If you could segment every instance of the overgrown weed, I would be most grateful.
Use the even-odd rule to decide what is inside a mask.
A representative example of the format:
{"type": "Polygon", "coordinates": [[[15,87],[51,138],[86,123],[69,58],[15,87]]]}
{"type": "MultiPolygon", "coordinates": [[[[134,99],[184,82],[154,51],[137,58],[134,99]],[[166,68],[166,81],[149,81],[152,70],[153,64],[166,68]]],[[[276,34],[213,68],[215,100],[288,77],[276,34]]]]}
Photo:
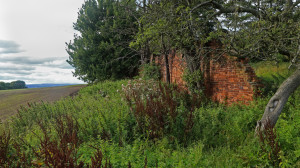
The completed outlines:
{"type": "MultiPolygon", "coordinates": [[[[11,130],[8,151],[5,157],[11,159],[4,162],[6,167],[13,167],[18,166],[24,167],[37,166],[44,163],[46,152],[37,154],[33,152],[43,151],[42,144],[53,151],[60,150],[60,144],[69,144],[63,147],[69,154],[70,158],[65,160],[73,159],[73,166],[80,166],[82,161],[86,167],[94,165],[98,168],[101,160],[102,167],[110,165],[114,167],[145,167],[145,158],[147,158],[147,167],[267,167],[273,165],[265,155],[261,155],[262,151],[259,144],[259,139],[254,137],[254,129],[264,110],[269,98],[259,98],[248,106],[240,105],[235,105],[228,107],[212,103],[197,104],[202,99],[195,99],[189,95],[178,93],[175,86],[155,85],[148,81],[149,87],[141,87],[143,94],[150,93],[152,97],[143,96],[143,105],[136,93],[136,98],[130,96],[132,104],[128,106],[128,102],[121,91],[122,85],[127,85],[128,81],[107,82],[83,88],[77,96],[50,104],[33,104],[25,109],[21,109],[18,114],[11,121],[7,130],[11,130]],[[139,112],[145,115],[138,115],[140,121],[135,117],[136,104],[134,100],[140,101],[140,110],[148,110],[139,112]],[[165,115],[162,119],[153,114],[160,114],[165,115]],[[46,130],[44,134],[39,124],[43,125],[46,130]],[[73,125],[68,121],[67,116],[72,118],[73,125]],[[151,108],[163,111],[154,113],[151,108]],[[148,122],[138,124],[144,119],[148,122]],[[148,89],[157,88],[157,92],[148,89]],[[150,129],[157,131],[152,134],[150,129]],[[156,126],[150,127],[150,123],[156,126]],[[139,127],[143,126],[144,130],[139,127]]],[[[278,154],[280,167],[299,167],[300,147],[300,124],[299,107],[300,106],[299,88],[289,100],[278,121],[276,129],[281,150],[278,154]]],[[[134,91],[130,90],[130,94],[140,92],[136,87],[134,91]]],[[[48,158],[55,157],[48,153],[48,158]]]]}
{"type": "Polygon", "coordinates": [[[175,140],[175,139],[181,142],[187,142],[190,138],[190,133],[192,128],[194,124],[194,116],[193,112],[196,107],[200,105],[201,102],[195,100],[199,97],[193,97],[189,96],[188,92],[177,87],[152,80],[145,80],[139,79],[137,80],[129,81],[127,86],[123,86],[123,90],[125,99],[133,114],[136,120],[138,132],[141,132],[145,137],[149,136],[150,139],[159,139],[165,136],[169,136],[175,140]]]}

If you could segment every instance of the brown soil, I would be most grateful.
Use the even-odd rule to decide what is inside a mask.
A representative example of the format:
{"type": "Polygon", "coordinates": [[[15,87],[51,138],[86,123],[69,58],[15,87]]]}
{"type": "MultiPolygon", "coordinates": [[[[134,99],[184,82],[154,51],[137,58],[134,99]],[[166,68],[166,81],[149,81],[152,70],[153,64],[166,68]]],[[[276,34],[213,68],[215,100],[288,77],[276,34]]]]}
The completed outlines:
{"type": "Polygon", "coordinates": [[[87,85],[73,85],[71,86],[50,87],[44,88],[23,89],[15,90],[4,90],[0,91],[0,120],[3,120],[12,115],[16,114],[18,108],[23,105],[27,105],[30,102],[41,102],[39,101],[48,102],[53,102],[65,97],[69,96],[73,96],[77,94],[78,91],[82,88],[86,86],[87,85]]]}

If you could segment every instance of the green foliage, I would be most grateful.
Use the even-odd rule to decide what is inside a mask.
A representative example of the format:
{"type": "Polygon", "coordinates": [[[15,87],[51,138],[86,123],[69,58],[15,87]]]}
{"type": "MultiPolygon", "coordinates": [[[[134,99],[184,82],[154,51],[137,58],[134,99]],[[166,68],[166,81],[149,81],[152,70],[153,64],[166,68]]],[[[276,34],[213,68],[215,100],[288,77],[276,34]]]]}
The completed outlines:
{"type": "Polygon", "coordinates": [[[262,151],[263,151],[262,155],[268,156],[268,157],[264,159],[268,159],[271,165],[275,167],[279,167],[280,166],[279,164],[281,161],[279,156],[281,152],[280,146],[278,142],[278,138],[277,136],[276,129],[271,125],[269,120],[265,126],[263,131],[258,130],[257,133],[260,140],[261,146],[262,151]]]}
{"type": "Polygon", "coordinates": [[[159,139],[163,137],[169,137],[175,141],[187,143],[188,143],[192,136],[190,133],[193,127],[194,121],[194,117],[192,113],[197,106],[196,101],[189,96],[187,92],[179,90],[176,86],[171,86],[151,80],[143,80],[139,79],[141,80],[129,81],[127,86],[123,87],[123,91],[127,102],[136,120],[137,124],[137,131],[142,133],[144,137],[148,137],[151,139],[159,139]]]}
{"type": "Polygon", "coordinates": [[[287,76],[283,76],[278,73],[279,74],[273,74],[272,73],[271,78],[261,78],[262,80],[263,85],[264,85],[263,93],[264,95],[272,93],[275,93],[279,87],[282,83],[282,82],[286,80],[287,76]]]}
{"type": "Polygon", "coordinates": [[[256,14],[252,12],[239,12],[231,11],[221,22],[219,28],[229,30],[229,32],[218,38],[228,47],[227,51],[239,57],[246,57],[254,61],[264,61],[269,60],[277,62],[290,61],[300,57],[296,54],[298,50],[299,28],[299,8],[292,5],[297,2],[281,1],[269,1],[263,0],[261,1],[252,3],[248,2],[233,2],[223,3],[233,7],[241,7],[255,10],[259,13],[256,14]]]}
{"type": "Polygon", "coordinates": [[[82,7],[78,13],[78,18],[76,23],[74,23],[74,29],[78,31],[79,35],[75,34],[73,42],[66,43],[69,56],[67,62],[75,68],[74,76],[75,76],[84,81],[91,82],[102,81],[108,79],[118,79],[126,77],[131,77],[135,75],[138,66],[138,60],[137,53],[132,50],[128,47],[134,33],[138,29],[134,23],[134,17],[128,15],[127,11],[130,10],[136,11],[136,7],[134,1],[127,2],[123,1],[120,2],[115,0],[89,0],[84,2],[82,7]]]}
{"type": "Polygon", "coordinates": [[[153,79],[155,80],[159,80],[161,79],[160,68],[159,66],[153,63],[149,63],[151,64],[145,64],[141,66],[140,71],[140,77],[141,75],[142,79],[147,80],[153,79]]]}
{"type": "Polygon", "coordinates": [[[253,63],[252,66],[254,69],[256,74],[261,80],[264,86],[262,89],[263,96],[264,95],[266,95],[275,93],[276,91],[282,83],[285,80],[294,72],[294,68],[288,69],[289,63],[281,63],[275,64],[275,62],[266,62],[268,61],[264,62],[253,63]]]}
{"type": "Polygon", "coordinates": [[[204,86],[204,78],[203,73],[200,69],[193,72],[191,72],[187,69],[185,69],[184,73],[183,78],[187,85],[190,92],[194,94],[198,94],[203,96],[204,94],[205,89],[204,86]]]}
{"type": "Polygon", "coordinates": [[[194,13],[190,12],[199,2],[198,1],[168,0],[154,0],[148,4],[146,12],[142,13],[142,15],[139,20],[140,25],[139,30],[135,35],[135,39],[130,43],[130,47],[134,48],[138,50],[142,53],[146,51],[150,53],[146,59],[150,59],[150,54],[164,54],[169,53],[173,49],[180,51],[186,55],[184,56],[190,56],[194,59],[194,63],[201,63],[197,58],[199,51],[204,48],[198,48],[205,43],[209,32],[213,31],[213,25],[214,25],[212,21],[214,17],[211,17],[209,21],[206,17],[207,17],[209,13],[208,9],[194,10],[194,13]]]}
{"type": "MultiPolygon", "coordinates": [[[[0,167],[53,166],[57,163],[80,167],[82,164],[100,167],[105,163],[110,167],[256,167],[300,167],[300,116],[300,89],[296,90],[290,98],[278,121],[276,139],[265,136],[263,149],[259,143],[259,138],[254,135],[254,128],[264,109],[269,97],[257,99],[248,106],[237,104],[227,107],[211,103],[201,103],[192,96],[181,92],[174,86],[158,83],[153,80],[121,81],[113,82],[104,80],[109,79],[118,79],[134,75],[136,69],[133,65],[138,65],[138,50],[144,62],[152,54],[168,54],[175,48],[181,51],[194,71],[185,75],[191,93],[203,94],[203,75],[195,68],[199,67],[201,54],[209,52],[206,45],[210,40],[217,38],[224,44],[225,51],[241,57],[248,57],[253,61],[261,60],[284,61],[297,61],[299,34],[299,11],[297,6],[292,7],[287,3],[299,3],[292,1],[261,1],[257,2],[247,1],[209,1],[201,2],[194,0],[161,0],[145,1],[139,8],[135,1],[99,0],[86,0],[78,13],[78,19],[73,28],[79,32],[72,42],[67,43],[68,61],[75,69],[74,75],[87,82],[103,82],[82,89],[77,97],[60,100],[54,103],[29,103],[27,107],[22,107],[8,123],[8,128],[1,125],[0,140],[0,167]],[[277,140],[281,150],[273,152],[274,143],[269,140],[277,140]],[[140,13],[134,16],[127,13],[140,13]],[[217,19],[221,15],[224,19],[217,19]],[[66,116],[73,116],[69,120],[66,116]],[[64,157],[67,152],[69,157],[64,157]]],[[[261,73],[267,88],[273,90],[290,74],[272,74],[269,69],[261,73]]],[[[158,68],[146,64],[142,75],[144,79],[159,78],[158,68]]],[[[0,88],[19,87],[23,83],[6,84],[2,82],[0,88]]]]}
{"type": "Polygon", "coordinates": [[[10,83],[0,82],[0,90],[16,89],[22,89],[27,88],[25,82],[23,81],[17,80],[19,81],[14,81],[10,83]]]}
{"type": "MultiPolygon", "coordinates": [[[[95,158],[102,160],[102,165],[110,163],[112,167],[128,167],[129,163],[133,167],[142,167],[146,165],[150,167],[253,167],[269,167],[274,165],[269,159],[269,155],[261,149],[259,139],[254,134],[256,123],[262,113],[269,98],[261,98],[246,106],[238,104],[228,107],[215,104],[202,104],[199,108],[192,109],[192,97],[179,94],[175,91],[152,80],[143,81],[130,82],[131,87],[127,94],[132,93],[135,89],[136,96],[145,102],[145,106],[149,95],[158,95],[150,102],[155,103],[163,103],[162,110],[166,110],[164,123],[162,127],[163,131],[160,137],[154,140],[149,136],[153,130],[149,124],[159,120],[159,115],[148,116],[148,111],[142,116],[137,116],[134,112],[138,99],[131,99],[132,105],[128,106],[128,102],[121,91],[129,82],[125,80],[114,82],[107,81],[83,88],[78,95],[72,98],[67,98],[51,104],[47,103],[32,104],[19,110],[18,114],[9,121],[6,128],[3,123],[0,127],[0,150],[8,149],[8,152],[1,152],[0,156],[7,161],[0,163],[2,167],[7,165],[16,166],[26,167],[41,164],[45,165],[46,150],[40,145],[44,143],[49,151],[55,151],[59,154],[61,143],[68,142],[73,145],[64,150],[70,152],[73,159],[77,158],[76,166],[82,164],[96,165],[95,158]],[[174,121],[170,115],[171,106],[166,104],[166,98],[170,98],[169,102],[174,101],[176,116],[174,121]],[[148,121],[144,123],[145,132],[141,131],[138,117],[143,117],[148,121]],[[193,126],[186,129],[187,123],[193,126]],[[50,139],[46,144],[45,137],[50,139]],[[10,138],[9,143],[1,143],[6,141],[10,138]],[[192,119],[188,120],[191,113],[192,119]],[[68,137],[73,137],[70,142],[68,137]]],[[[299,135],[300,90],[298,89],[289,100],[276,126],[278,140],[281,150],[278,155],[280,159],[279,166],[284,167],[296,167],[300,166],[299,157],[299,148],[300,144],[299,135]]],[[[159,110],[153,103],[152,110],[159,110]]],[[[51,159],[53,155],[46,155],[51,159]]]]}

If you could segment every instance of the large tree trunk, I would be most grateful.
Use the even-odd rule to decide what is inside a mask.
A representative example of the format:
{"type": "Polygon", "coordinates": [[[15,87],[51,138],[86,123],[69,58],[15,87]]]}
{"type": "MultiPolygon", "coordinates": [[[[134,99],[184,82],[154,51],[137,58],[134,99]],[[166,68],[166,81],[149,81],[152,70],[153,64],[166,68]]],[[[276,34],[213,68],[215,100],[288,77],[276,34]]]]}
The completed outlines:
{"type": "Polygon", "coordinates": [[[281,113],[284,106],[288,100],[289,96],[300,86],[300,66],[298,66],[296,71],[288,78],[282,83],[274,95],[269,101],[265,109],[263,116],[261,120],[257,122],[256,131],[260,131],[264,130],[265,127],[267,122],[270,122],[271,126],[275,126],[276,123],[281,113]]]}
{"type": "Polygon", "coordinates": [[[169,85],[170,83],[170,69],[169,66],[170,68],[169,63],[168,54],[166,53],[164,53],[165,68],[166,70],[166,81],[169,85]]]}
{"type": "Polygon", "coordinates": [[[164,37],[165,36],[161,35],[161,41],[163,49],[164,61],[165,61],[166,77],[166,81],[169,85],[170,83],[170,70],[169,66],[170,68],[169,63],[169,50],[167,50],[167,48],[164,42],[164,37]]]}

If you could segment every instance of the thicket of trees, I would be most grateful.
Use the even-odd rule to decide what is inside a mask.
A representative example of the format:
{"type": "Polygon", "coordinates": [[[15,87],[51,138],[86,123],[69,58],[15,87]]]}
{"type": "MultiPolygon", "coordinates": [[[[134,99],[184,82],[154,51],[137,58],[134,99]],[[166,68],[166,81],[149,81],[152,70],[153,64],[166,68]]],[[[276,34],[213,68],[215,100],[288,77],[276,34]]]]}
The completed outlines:
{"type": "Polygon", "coordinates": [[[129,48],[129,44],[132,40],[137,30],[136,19],[128,14],[127,10],[136,10],[136,5],[134,1],[129,1],[103,0],[87,0],[79,11],[77,21],[74,25],[74,29],[80,33],[74,35],[74,40],[66,43],[69,56],[69,58],[67,62],[75,68],[74,75],[83,81],[91,83],[108,79],[118,79],[126,77],[131,77],[136,75],[136,69],[138,62],[137,52],[129,48]]]}
{"type": "MultiPolygon", "coordinates": [[[[292,92],[300,86],[300,17],[300,0],[246,0],[242,1],[234,0],[223,1],[219,0],[86,0],[78,14],[78,19],[74,26],[75,30],[79,31],[79,34],[74,36],[73,42],[67,43],[67,50],[70,57],[68,61],[75,69],[74,75],[87,82],[93,82],[108,79],[116,79],[134,75],[139,64],[148,63],[152,54],[165,55],[165,65],[168,71],[168,62],[167,55],[174,49],[183,53],[188,64],[188,71],[193,72],[198,70],[201,62],[210,60],[209,54],[212,50],[206,45],[211,39],[218,39],[224,46],[217,51],[228,53],[232,55],[257,61],[271,60],[276,62],[289,61],[296,70],[279,88],[266,107],[264,116],[258,123],[257,128],[263,129],[268,119],[274,126],[284,106],[292,92]]],[[[170,80],[168,75],[166,81],[170,80]]]]}
{"type": "Polygon", "coordinates": [[[14,81],[10,83],[0,82],[0,90],[16,89],[20,89],[27,88],[25,82],[23,81],[17,80],[19,81],[14,81]]]}

